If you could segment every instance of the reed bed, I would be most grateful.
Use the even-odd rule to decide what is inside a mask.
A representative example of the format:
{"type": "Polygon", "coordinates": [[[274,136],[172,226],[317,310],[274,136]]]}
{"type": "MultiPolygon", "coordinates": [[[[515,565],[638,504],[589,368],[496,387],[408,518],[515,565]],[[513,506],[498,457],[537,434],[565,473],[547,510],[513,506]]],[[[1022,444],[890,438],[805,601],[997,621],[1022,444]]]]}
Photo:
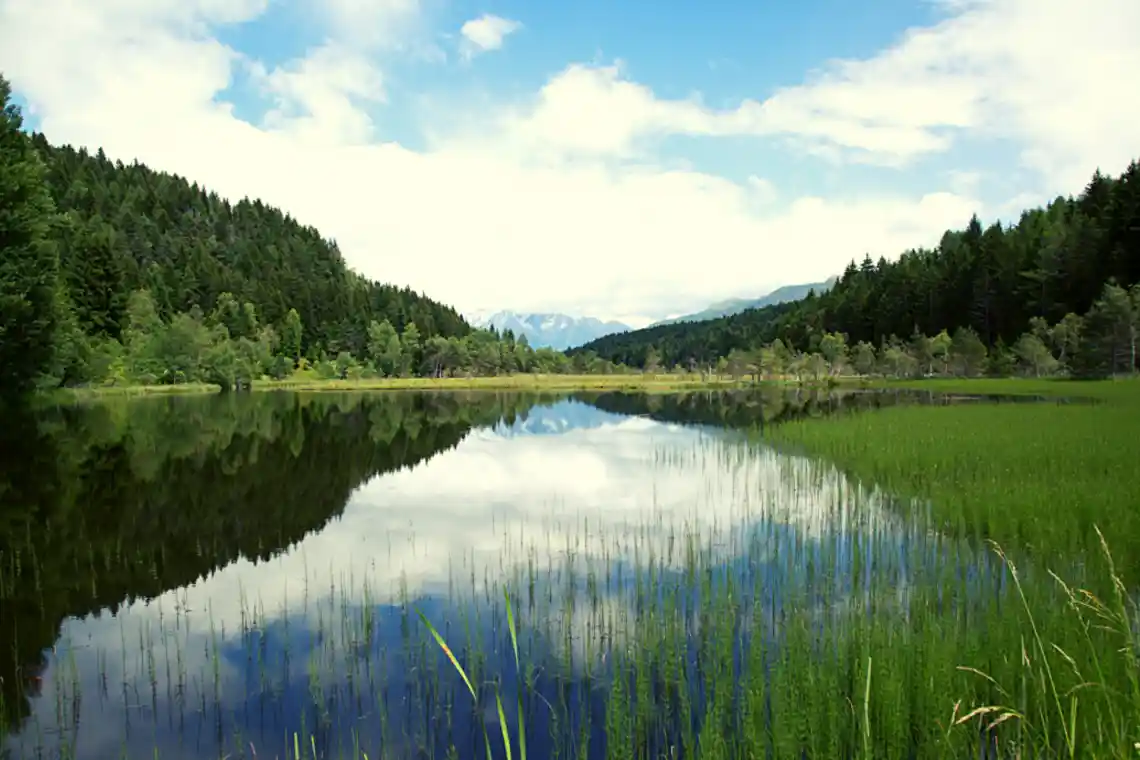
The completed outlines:
{"type": "MultiPolygon", "coordinates": [[[[979,541],[994,539],[1010,550],[1029,550],[1050,566],[1081,561],[1088,551],[1099,552],[1095,526],[1102,526],[1120,560],[1118,572],[1130,587],[1140,583],[1140,510],[1136,509],[1140,492],[1140,438],[1140,380],[1090,382],[975,380],[910,383],[936,391],[1048,395],[1088,401],[1083,403],[979,404],[935,406],[899,405],[869,413],[842,414],[822,419],[794,421],[764,430],[765,439],[790,450],[833,462],[854,479],[876,484],[900,496],[926,504],[933,528],[979,541]]],[[[1096,588],[1103,593],[1112,588],[1112,580],[1105,577],[1096,588]]]]}

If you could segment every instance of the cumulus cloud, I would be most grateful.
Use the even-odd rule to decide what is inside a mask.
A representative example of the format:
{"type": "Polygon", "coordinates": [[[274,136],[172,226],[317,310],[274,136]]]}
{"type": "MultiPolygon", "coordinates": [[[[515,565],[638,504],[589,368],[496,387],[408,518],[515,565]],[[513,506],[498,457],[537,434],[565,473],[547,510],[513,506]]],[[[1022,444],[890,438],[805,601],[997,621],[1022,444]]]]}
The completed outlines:
{"type": "Polygon", "coordinates": [[[839,160],[902,166],[924,155],[947,151],[960,135],[1013,139],[1025,164],[1042,173],[1051,185],[1082,183],[1098,163],[1124,167],[1135,149],[1133,136],[1140,127],[1140,97],[1130,94],[1129,73],[1140,69],[1140,42],[1131,31],[1140,27],[1140,4],[1129,0],[1101,0],[1079,5],[1059,0],[974,0],[941,4],[955,14],[932,27],[909,30],[897,44],[866,60],[839,60],[809,75],[805,83],[780,89],[765,101],[745,100],[729,110],[708,108],[696,98],[663,101],[647,87],[624,77],[620,66],[570,65],[548,82],[531,103],[519,106],[493,124],[495,133],[507,128],[517,144],[583,154],[634,155],[641,140],[666,135],[786,137],[802,149],[839,160]]]}
{"type": "Polygon", "coordinates": [[[253,69],[254,77],[265,93],[270,95],[275,104],[262,119],[266,127],[286,130],[306,141],[317,141],[338,145],[365,143],[373,136],[373,123],[367,112],[359,106],[363,103],[383,103],[386,99],[383,75],[367,58],[344,47],[326,44],[310,51],[304,58],[268,72],[256,64],[253,69]]]}
{"type": "Polygon", "coordinates": [[[337,40],[356,47],[371,49],[383,48],[408,49],[415,40],[417,32],[422,31],[424,5],[422,0],[311,0],[313,10],[337,40]]]}
{"type": "Polygon", "coordinates": [[[462,25],[460,32],[463,38],[463,51],[465,56],[469,58],[479,53],[497,50],[501,48],[506,37],[521,28],[520,22],[489,14],[485,14],[477,18],[469,20],[462,25]]]}
{"type": "MultiPolygon", "coordinates": [[[[0,0],[0,68],[35,109],[43,130],[55,141],[105,148],[109,155],[186,175],[230,197],[259,196],[337,239],[349,263],[371,277],[414,287],[462,309],[558,310],[631,319],[702,307],[708,302],[829,276],[865,253],[891,256],[911,246],[935,243],[944,229],[962,225],[974,211],[991,214],[1008,206],[1009,198],[988,196],[986,177],[964,152],[954,177],[917,179],[903,173],[917,158],[954,150],[965,139],[999,139],[1040,180],[1010,192],[1043,198],[1079,189],[1097,165],[1115,172],[1131,159],[1140,125],[1140,103],[1130,80],[1140,65],[1140,5],[1131,0],[1097,0],[1078,5],[1060,0],[975,0],[942,4],[947,18],[929,27],[911,30],[893,46],[867,59],[835,62],[767,98],[714,109],[699,98],[665,99],[627,75],[621,65],[570,64],[523,102],[485,102],[476,114],[443,103],[439,120],[422,125],[431,142],[416,150],[389,140],[375,125],[391,85],[383,64],[394,51],[409,50],[427,24],[419,0],[343,0],[321,5],[329,38],[297,60],[270,69],[218,41],[218,27],[250,20],[266,9],[264,0],[81,3],[76,0],[0,0]],[[908,190],[894,193],[852,187],[825,197],[794,198],[781,177],[756,164],[734,179],[660,160],[656,140],[675,135],[784,140],[786,149],[836,161],[839,179],[850,160],[896,167],[908,190]],[[254,125],[238,118],[219,94],[248,73],[272,105],[254,125]]],[[[495,34],[471,32],[466,41],[502,42],[495,34]]]]}

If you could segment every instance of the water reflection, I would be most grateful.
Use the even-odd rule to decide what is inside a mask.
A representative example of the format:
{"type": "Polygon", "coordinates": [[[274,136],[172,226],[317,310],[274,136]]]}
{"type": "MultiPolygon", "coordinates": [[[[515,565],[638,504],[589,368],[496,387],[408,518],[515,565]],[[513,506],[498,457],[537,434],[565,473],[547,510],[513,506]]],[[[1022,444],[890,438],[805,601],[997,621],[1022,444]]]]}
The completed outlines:
{"type": "MultiPolygon", "coordinates": [[[[510,696],[521,679],[507,655],[503,592],[509,589],[522,623],[524,709],[533,758],[609,751],[603,735],[625,729],[613,705],[628,704],[643,741],[662,753],[679,746],[717,703],[711,672],[734,683],[753,649],[783,656],[787,612],[824,631],[843,629],[854,619],[908,618],[929,603],[952,617],[978,613],[977,589],[1000,577],[986,553],[947,544],[889,508],[884,495],[850,485],[837,471],[751,443],[717,426],[849,407],[838,397],[583,395],[574,400],[495,395],[280,396],[153,400],[55,411],[4,445],[4,502],[23,506],[7,515],[3,537],[3,616],[4,707],[15,755],[90,757],[361,757],[482,756],[480,720],[496,737],[498,714],[485,685],[493,681],[510,696]],[[421,626],[417,610],[436,623],[482,688],[479,711],[421,626]],[[917,576],[938,577],[938,595],[914,601],[917,576]],[[617,673],[651,678],[622,693],[617,673]],[[651,701],[683,712],[646,714],[651,701]],[[51,477],[27,477],[32,466],[51,477]]],[[[519,727],[513,698],[503,700],[512,733],[519,727]]]]}

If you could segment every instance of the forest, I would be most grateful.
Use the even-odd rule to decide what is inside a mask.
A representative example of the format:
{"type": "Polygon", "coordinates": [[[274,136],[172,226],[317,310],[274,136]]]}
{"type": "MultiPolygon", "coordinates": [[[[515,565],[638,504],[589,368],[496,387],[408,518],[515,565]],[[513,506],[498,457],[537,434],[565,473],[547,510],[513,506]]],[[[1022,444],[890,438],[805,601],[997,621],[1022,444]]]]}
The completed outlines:
{"type": "Polygon", "coordinates": [[[453,309],[406,288],[371,281],[348,268],[335,242],[277,209],[247,198],[234,203],[180,177],[66,146],[53,146],[39,133],[27,134],[6,80],[0,78],[0,242],[0,398],[22,398],[50,388],[209,383],[228,389],[302,373],[320,378],[429,377],[537,373],[617,373],[633,371],[696,370],[721,376],[822,378],[848,373],[904,375],[957,374],[1102,376],[1135,370],[1140,301],[1140,169],[1134,161],[1118,179],[1096,173],[1078,198],[1057,198],[1045,208],[1026,211],[1015,225],[982,227],[976,215],[962,231],[947,231],[935,249],[909,250],[896,260],[852,262],[830,292],[719,319],[667,325],[610,336],[564,353],[529,346],[525,337],[474,329],[453,309]]]}
{"type": "Polygon", "coordinates": [[[41,133],[26,134],[20,111],[10,100],[10,86],[0,77],[0,241],[0,396],[23,397],[36,390],[67,386],[210,382],[229,388],[265,376],[280,378],[303,367],[338,376],[473,372],[598,370],[601,364],[579,359],[575,368],[560,352],[530,349],[525,340],[474,329],[453,309],[408,289],[371,281],[348,269],[336,243],[277,209],[246,198],[234,204],[198,185],[138,163],[127,165],[81,149],[52,146],[41,133]]]}
{"type": "Polygon", "coordinates": [[[699,367],[741,373],[817,375],[849,369],[862,374],[1071,374],[1091,377],[1130,372],[1136,368],[1136,342],[1140,321],[1140,166],[1135,161],[1116,179],[1097,172],[1078,198],[1057,198],[1046,207],[1025,211],[1016,224],[983,227],[975,215],[962,231],[947,231],[936,248],[908,250],[895,260],[851,262],[830,292],[710,321],[667,325],[605,337],[570,351],[638,368],[699,367]]]}

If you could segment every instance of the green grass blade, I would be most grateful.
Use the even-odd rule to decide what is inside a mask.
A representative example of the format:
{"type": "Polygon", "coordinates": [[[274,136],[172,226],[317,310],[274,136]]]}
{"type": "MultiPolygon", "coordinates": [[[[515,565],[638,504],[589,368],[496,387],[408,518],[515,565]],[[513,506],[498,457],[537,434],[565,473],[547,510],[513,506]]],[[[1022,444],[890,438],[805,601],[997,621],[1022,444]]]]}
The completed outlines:
{"type": "Polygon", "coordinates": [[[509,737],[509,733],[500,695],[496,692],[496,700],[502,737],[504,744],[507,760],[512,760],[512,751],[509,737]]]}
{"type": "Polygon", "coordinates": [[[504,594],[508,624],[515,660],[517,675],[517,705],[520,741],[520,760],[526,760],[526,738],[522,696],[523,684],[523,678],[517,640],[517,632],[509,592],[504,587],[504,594]]]}
{"type": "Polygon", "coordinates": [[[477,701],[477,696],[472,684],[464,670],[444,640],[427,618],[422,611],[417,610],[417,613],[437,643],[461,677],[466,685],[473,698],[477,701]]]}
{"type": "MultiPolygon", "coordinates": [[[[417,609],[417,613],[437,643],[461,677],[468,689],[477,707],[478,707],[478,696],[469,678],[443,638],[429,621],[422,611],[417,609]]],[[[493,760],[485,722],[480,719],[486,752],[488,760],[493,760]]],[[[499,714],[500,712],[500,721],[504,720],[500,701],[499,714]]],[[[502,724],[505,738],[506,726],[502,724]]],[[[510,755],[509,743],[508,745],[508,760],[510,755]]]]}

